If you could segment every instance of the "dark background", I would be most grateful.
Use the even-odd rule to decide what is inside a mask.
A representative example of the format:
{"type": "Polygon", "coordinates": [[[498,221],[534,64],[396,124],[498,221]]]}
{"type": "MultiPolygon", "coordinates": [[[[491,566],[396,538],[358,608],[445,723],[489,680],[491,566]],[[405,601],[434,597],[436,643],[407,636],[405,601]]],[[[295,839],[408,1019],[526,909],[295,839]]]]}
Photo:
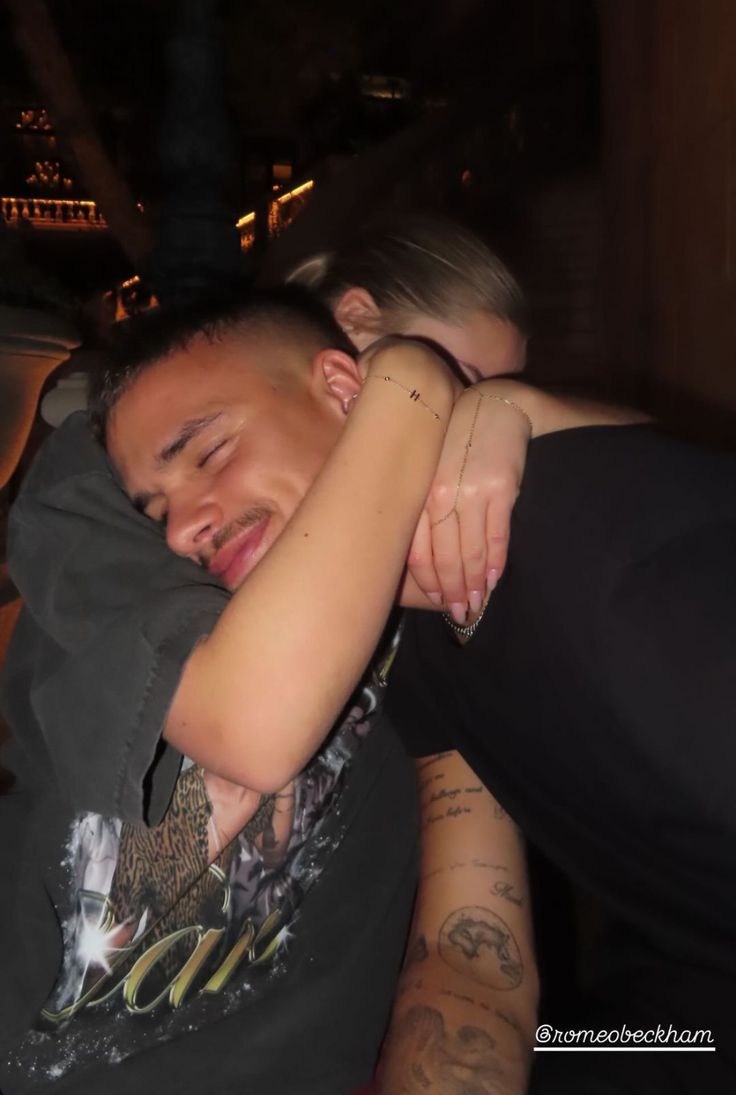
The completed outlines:
{"type": "MultiPolygon", "coordinates": [[[[683,435],[720,445],[733,444],[736,407],[736,132],[736,4],[729,0],[304,0],[221,2],[207,0],[128,0],[123,5],[77,0],[0,0],[0,305],[24,302],[67,310],[93,346],[101,316],[203,277],[215,279],[239,266],[254,277],[276,281],[296,260],[338,242],[387,211],[435,211],[458,218],[476,230],[512,266],[528,293],[532,319],[529,371],[532,380],[641,405],[683,435]],[[274,214],[275,200],[309,180],[313,187],[274,214]],[[255,218],[239,233],[235,222],[252,211],[255,218]],[[137,274],[144,287],[119,288],[137,274]]],[[[45,428],[36,417],[23,460],[0,496],[0,522],[45,428]]],[[[0,659],[17,611],[6,575],[0,569],[0,659]]],[[[74,356],[46,384],[81,365],[74,356]]]]}

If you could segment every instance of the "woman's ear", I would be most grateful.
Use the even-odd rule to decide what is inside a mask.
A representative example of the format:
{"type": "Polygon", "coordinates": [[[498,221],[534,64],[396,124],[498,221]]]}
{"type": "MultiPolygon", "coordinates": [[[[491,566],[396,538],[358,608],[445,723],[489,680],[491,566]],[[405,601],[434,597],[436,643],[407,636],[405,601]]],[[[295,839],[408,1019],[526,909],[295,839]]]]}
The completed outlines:
{"type": "Polygon", "coordinates": [[[321,397],[338,406],[343,414],[347,414],[353,401],[361,390],[363,380],[355,359],[342,351],[328,348],[318,352],[312,362],[312,372],[313,380],[321,397]]]}
{"type": "MultiPolygon", "coordinates": [[[[350,287],[340,296],[333,310],[336,321],[350,339],[357,345],[367,339],[373,342],[382,332],[382,317],[381,312],[373,297],[366,289],[359,287],[350,287]]],[[[363,349],[362,343],[358,348],[363,349]]]]}

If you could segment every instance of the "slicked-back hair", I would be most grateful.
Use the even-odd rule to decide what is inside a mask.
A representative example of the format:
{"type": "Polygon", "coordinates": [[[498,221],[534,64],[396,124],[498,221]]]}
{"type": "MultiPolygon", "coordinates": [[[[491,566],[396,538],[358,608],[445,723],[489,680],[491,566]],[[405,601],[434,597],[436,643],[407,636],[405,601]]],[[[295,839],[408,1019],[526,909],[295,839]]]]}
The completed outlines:
{"type": "Polygon", "coordinates": [[[318,253],[297,266],[287,277],[288,283],[308,287],[333,307],[347,289],[358,286],[369,292],[383,315],[382,328],[399,332],[419,314],[460,324],[471,311],[481,310],[515,326],[524,334],[529,334],[529,316],[524,294],[512,273],[479,237],[461,225],[436,217],[404,215],[375,225],[331,252],[318,253]]]}
{"type": "Polygon", "coordinates": [[[186,349],[200,336],[213,343],[232,337],[264,337],[296,348],[308,356],[322,348],[339,349],[354,356],[355,350],[327,308],[312,294],[297,285],[268,291],[236,288],[216,296],[198,298],[176,306],[162,306],[120,322],[113,328],[105,367],[90,375],[88,409],[90,426],[96,439],[104,446],[109,414],[122,394],[143,372],[174,354],[186,349]]]}

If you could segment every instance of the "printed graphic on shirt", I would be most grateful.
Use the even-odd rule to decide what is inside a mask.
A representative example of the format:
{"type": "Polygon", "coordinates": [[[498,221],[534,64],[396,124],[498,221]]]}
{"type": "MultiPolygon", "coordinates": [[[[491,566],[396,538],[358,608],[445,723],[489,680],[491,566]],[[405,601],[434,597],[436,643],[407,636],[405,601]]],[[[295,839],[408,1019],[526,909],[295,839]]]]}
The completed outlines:
{"type": "Polygon", "coordinates": [[[18,1062],[46,1082],[93,1058],[114,1061],[180,1033],[184,1016],[190,1030],[195,1009],[198,1027],[208,1023],[207,1001],[218,1000],[208,1015],[227,1015],[250,992],[266,968],[271,976],[278,968],[301,899],[320,874],[344,835],[337,806],[352,762],[378,710],[399,639],[396,635],[354,697],[346,718],[308,768],[278,794],[263,795],[246,790],[185,761],[164,821],[153,829],[86,812],[75,820],[67,845],[64,866],[68,884],[68,907],[58,909],[64,937],[64,961],[59,977],[32,1033],[18,1054],[18,1062]]]}

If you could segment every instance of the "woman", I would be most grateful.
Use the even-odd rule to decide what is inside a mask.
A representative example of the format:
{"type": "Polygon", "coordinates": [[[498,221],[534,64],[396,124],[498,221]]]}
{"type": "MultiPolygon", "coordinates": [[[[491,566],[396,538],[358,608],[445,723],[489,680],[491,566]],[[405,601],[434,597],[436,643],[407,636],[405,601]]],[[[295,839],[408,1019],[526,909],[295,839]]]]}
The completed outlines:
{"type": "MultiPolygon", "coordinates": [[[[356,349],[364,352],[379,338],[394,333],[428,342],[458,368],[471,385],[488,378],[516,375],[524,369],[530,328],[528,307],[522,290],[512,273],[478,236],[460,225],[434,217],[405,215],[376,225],[333,251],[316,254],[297,265],[286,280],[318,293],[356,349]]],[[[432,602],[445,604],[457,622],[478,611],[484,592],[490,592],[505,567],[510,514],[523,475],[526,431],[522,420],[504,417],[498,406],[483,405],[483,419],[495,412],[493,430],[482,433],[484,450],[475,449],[465,467],[460,493],[457,489],[458,464],[471,426],[475,405],[472,400],[457,405],[428,510],[421,519],[409,558],[410,573],[432,602]],[[484,558],[460,567],[463,536],[454,537],[453,523],[438,524],[463,493],[466,497],[479,493],[487,497],[487,508],[477,501],[475,521],[483,521],[486,533],[484,558]],[[438,564],[449,552],[455,562],[438,564]]],[[[570,397],[559,399],[511,382],[492,386],[489,394],[503,395],[528,413],[538,434],[581,425],[645,421],[645,415],[570,397]]],[[[458,514],[459,532],[465,515],[458,514]]]]}
{"type": "Polygon", "coordinates": [[[523,369],[529,328],[528,311],[523,292],[511,272],[479,238],[461,226],[435,218],[407,217],[381,224],[334,251],[311,256],[292,271],[286,282],[303,285],[320,295],[357,349],[363,351],[377,338],[390,333],[426,339],[447,352],[472,384],[487,377],[517,373],[523,369]]]}

